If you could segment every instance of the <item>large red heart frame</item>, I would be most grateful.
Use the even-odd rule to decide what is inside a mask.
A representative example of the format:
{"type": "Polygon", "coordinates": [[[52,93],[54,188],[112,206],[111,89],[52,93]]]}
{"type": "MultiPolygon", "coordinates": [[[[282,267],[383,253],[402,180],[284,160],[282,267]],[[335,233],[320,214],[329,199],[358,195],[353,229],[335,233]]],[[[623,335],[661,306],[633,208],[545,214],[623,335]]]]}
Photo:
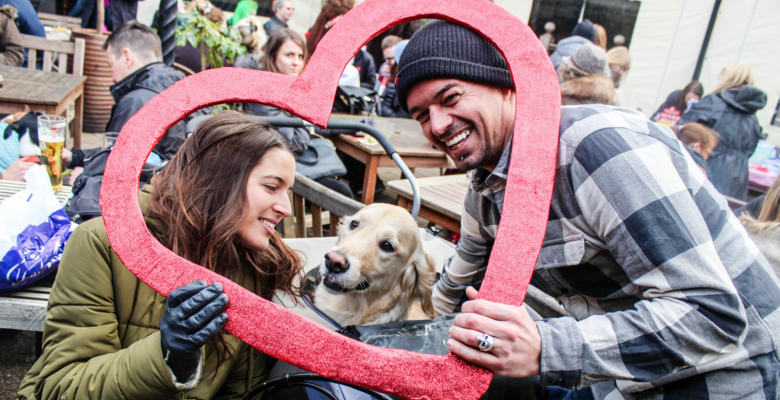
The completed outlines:
{"type": "Polygon", "coordinates": [[[322,40],[303,73],[298,77],[244,69],[224,68],[205,71],[180,81],[151,100],[124,127],[114,150],[108,160],[100,201],[110,244],[122,262],[142,281],[163,295],[191,281],[220,282],[229,298],[227,331],[262,352],[302,368],[336,380],[412,399],[477,399],[487,390],[493,374],[453,355],[437,356],[371,346],[345,337],[259,297],[227,279],[177,256],[154,239],[148,231],[138,204],[138,185],[141,169],[152,148],[169,128],[197,109],[221,103],[250,102],[269,104],[286,110],[321,127],[327,124],[341,71],[358,50],[370,39],[393,25],[420,18],[444,19],[460,23],[482,34],[500,50],[508,62],[516,87],[517,105],[510,170],[500,226],[480,295],[482,299],[513,305],[522,304],[535,264],[545,231],[553,183],[560,112],[560,97],[557,78],[546,52],[530,28],[504,9],[486,0],[368,0],[344,16],[322,40]]]}

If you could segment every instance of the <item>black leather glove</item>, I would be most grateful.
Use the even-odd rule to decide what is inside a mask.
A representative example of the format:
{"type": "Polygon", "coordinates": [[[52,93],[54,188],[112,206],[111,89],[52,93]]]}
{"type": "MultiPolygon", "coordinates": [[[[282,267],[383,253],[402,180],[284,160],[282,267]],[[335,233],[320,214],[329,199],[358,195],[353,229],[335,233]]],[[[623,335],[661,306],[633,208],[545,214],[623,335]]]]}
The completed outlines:
{"type": "Polygon", "coordinates": [[[226,323],[227,315],[222,313],[228,302],[228,297],[223,292],[222,284],[217,283],[207,286],[204,281],[195,281],[173,291],[169,294],[166,304],[166,308],[160,323],[163,355],[167,364],[175,376],[178,382],[186,382],[190,380],[198,366],[199,353],[202,346],[219,333],[226,323]]]}

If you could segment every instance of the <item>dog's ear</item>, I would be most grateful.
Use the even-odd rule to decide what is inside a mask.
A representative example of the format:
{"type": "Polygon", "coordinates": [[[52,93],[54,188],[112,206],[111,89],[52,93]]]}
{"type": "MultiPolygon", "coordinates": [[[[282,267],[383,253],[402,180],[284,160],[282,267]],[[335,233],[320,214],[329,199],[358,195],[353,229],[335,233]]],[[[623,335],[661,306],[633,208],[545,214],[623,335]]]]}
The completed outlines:
{"type": "Polygon", "coordinates": [[[413,265],[414,282],[411,288],[414,292],[413,298],[419,300],[422,309],[429,317],[433,318],[435,313],[432,301],[432,291],[436,273],[435,266],[435,262],[432,256],[426,250],[419,250],[413,265]]]}

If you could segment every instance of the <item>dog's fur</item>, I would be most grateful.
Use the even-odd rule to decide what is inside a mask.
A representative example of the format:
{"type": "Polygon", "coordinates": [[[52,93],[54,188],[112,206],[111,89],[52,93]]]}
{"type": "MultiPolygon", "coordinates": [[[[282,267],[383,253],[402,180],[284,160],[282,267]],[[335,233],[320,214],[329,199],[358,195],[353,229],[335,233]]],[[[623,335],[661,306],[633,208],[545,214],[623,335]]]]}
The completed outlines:
{"type": "MultiPolygon", "coordinates": [[[[345,218],[340,227],[339,239],[335,247],[328,253],[320,266],[322,280],[315,293],[315,304],[342,325],[359,325],[389,323],[407,320],[411,309],[418,303],[427,316],[433,316],[434,312],[431,300],[433,282],[435,278],[435,266],[432,258],[424,250],[417,225],[408,212],[402,208],[386,204],[374,204],[366,207],[352,217],[345,218]],[[332,265],[341,261],[337,268],[332,265]],[[367,284],[367,288],[360,290],[367,284]]],[[[423,315],[414,315],[419,319],[423,315]]]]}

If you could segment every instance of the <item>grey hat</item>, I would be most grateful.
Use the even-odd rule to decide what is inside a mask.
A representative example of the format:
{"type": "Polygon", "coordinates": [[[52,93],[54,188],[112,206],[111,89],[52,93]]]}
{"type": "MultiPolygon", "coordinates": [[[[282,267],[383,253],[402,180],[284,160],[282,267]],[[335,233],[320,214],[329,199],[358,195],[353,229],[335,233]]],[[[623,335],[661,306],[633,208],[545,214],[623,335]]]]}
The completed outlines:
{"type": "Polygon", "coordinates": [[[611,73],[608,64],[606,53],[601,47],[589,43],[585,43],[578,48],[572,56],[566,56],[562,57],[565,64],[579,75],[583,76],[594,75],[611,78],[611,73]]]}

